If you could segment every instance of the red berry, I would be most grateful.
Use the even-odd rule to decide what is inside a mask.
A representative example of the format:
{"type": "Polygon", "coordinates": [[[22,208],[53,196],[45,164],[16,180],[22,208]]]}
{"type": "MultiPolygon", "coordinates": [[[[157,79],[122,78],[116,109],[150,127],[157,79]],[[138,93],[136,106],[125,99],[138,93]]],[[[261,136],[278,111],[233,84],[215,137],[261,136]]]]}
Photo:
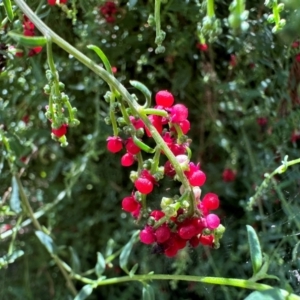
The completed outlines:
{"type": "Polygon", "coordinates": [[[111,68],[113,74],[116,74],[117,72],[117,67],[113,66],[111,68]]]}
{"type": "Polygon", "coordinates": [[[153,217],[155,221],[157,221],[166,215],[165,214],[165,213],[161,211],[157,210],[155,210],[151,212],[150,215],[151,216],[153,217]]]}
{"type": "Polygon", "coordinates": [[[200,243],[203,245],[207,245],[212,246],[214,238],[213,235],[207,235],[209,236],[201,235],[199,239],[200,243]]]}
{"type": "Polygon", "coordinates": [[[48,4],[51,6],[55,5],[56,4],[56,0],[48,0],[48,4]]]}
{"type": "Polygon", "coordinates": [[[134,183],[136,188],[140,193],[144,194],[148,194],[152,192],[153,188],[153,184],[149,179],[142,177],[138,178],[134,183]]]}
{"type": "Polygon", "coordinates": [[[179,127],[180,126],[183,133],[183,134],[187,134],[190,129],[190,122],[186,119],[179,123],[179,127]]]}
{"type": "Polygon", "coordinates": [[[222,177],[223,177],[223,181],[226,182],[234,181],[236,177],[236,172],[232,171],[234,170],[229,169],[225,169],[223,172],[222,177]]]}
{"type": "MultiPolygon", "coordinates": [[[[162,124],[162,118],[160,116],[150,115],[148,118],[152,124],[161,135],[163,127],[162,124]]],[[[146,133],[148,137],[152,137],[152,135],[148,128],[146,126],[145,131],[146,129],[146,133]]]]}
{"type": "Polygon", "coordinates": [[[179,229],[178,233],[180,237],[181,238],[187,240],[191,239],[191,238],[197,234],[197,231],[194,225],[193,224],[189,224],[184,226],[183,226],[179,229]]]}
{"type": "Polygon", "coordinates": [[[57,128],[58,129],[52,128],[51,132],[58,138],[59,138],[66,134],[67,130],[67,126],[69,125],[66,124],[62,124],[61,127],[57,128]]]}
{"type": "Polygon", "coordinates": [[[295,57],[296,62],[300,62],[300,53],[298,53],[295,57]]]}
{"type": "Polygon", "coordinates": [[[205,44],[199,43],[198,42],[197,47],[200,51],[206,52],[208,49],[208,48],[207,44],[203,43],[205,44]]]}
{"type": "Polygon", "coordinates": [[[129,138],[125,141],[125,145],[127,152],[133,155],[135,155],[140,152],[141,149],[134,143],[132,138],[131,137],[129,138]]]}
{"type": "Polygon", "coordinates": [[[217,195],[213,193],[207,193],[202,200],[202,205],[209,210],[214,210],[218,208],[219,206],[219,199],[217,195]]]}
{"type": "Polygon", "coordinates": [[[155,99],[157,105],[160,105],[164,107],[170,107],[172,106],[174,102],[174,98],[172,94],[169,92],[165,90],[166,91],[160,91],[156,94],[155,99]]]}
{"type": "Polygon", "coordinates": [[[198,237],[196,236],[192,237],[189,241],[190,245],[195,248],[199,245],[200,242],[198,237]]]}
{"type": "Polygon", "coordinates": [[[210,214],[205,217],[205,218],[207,226],[208,229],[212,230],[217,228],[220,224],[220,220],[218,216],[214,214],[210,214]]]}
{"type": "Polygon", "coordinates": [[[267,124],[267,118],[263,117],[258,117],[260,118],[256,118],[258,119],[256,120],[259,126],[263,127],[264,126],[267,124]]]}
{"type": "Polygon", "coordinates": [[[191,176],[188,177],[189,183],[193,186],[201,186],[205,183],[206,179],[206,177],[205,173],[200,170],[196,170],[198,171],[193,172],[191,176]]]}
{"type": "Polygon", "coordinates": [[[128,196],[130,197],[125,197],[122,201],[122,206],[123,210],[125,210],[127,212],[131,212],[131,213],[135,211],[138,208],[139,204],[133,196],[128,196]]]}
{"type": "Polygon", "coordinates": [[[140,233],[140,241],[145,244],[151,244],[155,242],[155,236],[153,230],[150,226],[146,226],[140,233]]]}
{"type": "Polygon", "coordinates": [[[61,5],[62,4],[66,4],[68,0],[60,0],[61,5]]]}
{"type": "Polygon", "coordinates": [[[28,58],[29,57],[33,56],[41,52],[43,48],[44,47],[39,46],[37,47],[32,48],[29,52],[28,54],[28,58]]]}
{"type": "Polygon", "coordinates": [[[170,113],[171,121],[173,123],[178,123],[182,122],[187,119],[188,115],[188,111],[187,107],[182,104],[177,104],[175,105],[169,109],[170,113]]]}
{"type": "Polygon", "coordinates": [[[164,166],[164,174],[170,177],[174,177],[176,174],[176,172],[170,161],[167,161],[164,166]]]}
{"type": "Polygon", "coordinates": [[[131,153],[127,153],[123,155],[121,159],[121,165],[125,167],[128,167],[132,165],[135,161],[134,157],[131,153]]]}
{"type": "Polygon", "coordinates": [[[156,232],[155,233],[157,242],[159,243],[163,243],[167,241],[170,237],[171,233],[170,228],[165,224],[161,226],[156,230],[156,232]]]}
{"type": "Polygon", "coordinates": [[[107,147],[108,151],[113,152],[111,153],[116,153],[123,149],[122,139],[119,137],[115,136],[113,137],[108,137],[107,140],[107,147]]]}
{"type": "Polygon", "coordinates": [[[142,120],[138,119],[134,118],[136,117],[131,116],[129,117],[132,124],[137,130],[141,128],[144,128],[144,124],[142,120]]]}

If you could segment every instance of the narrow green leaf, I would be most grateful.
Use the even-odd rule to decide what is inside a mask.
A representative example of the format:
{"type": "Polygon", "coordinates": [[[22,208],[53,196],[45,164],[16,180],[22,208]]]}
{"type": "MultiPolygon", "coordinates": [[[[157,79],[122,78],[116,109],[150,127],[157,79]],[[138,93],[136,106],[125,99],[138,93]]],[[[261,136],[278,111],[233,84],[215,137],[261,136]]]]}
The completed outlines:
{"type": "Polygon", "coordinates": [[[271,289],[262,291],[257,291],[253,292],[244,299],[245,300],[282,300],[287,299],[282,294],[280,290],[281,289],[273,288],[275,289],[271,289]]]}
{"type": "Polygon", "coordinates": [[[88,296],[92,294],[93,288],[91,285],[85,285],[80,291],[74,299],[75,300],[83,300],[87,298],[88,296]]]}
{"type": "Polygon", "coordinates": [[[155,296],[153,288],[149,285],[148,284],[144,284],[142,292],[142,299],[145,300],[155,300],[155,296]]]}
{"type": "Polygon", "coordinates": [[[49,253],[54,254],[56,253],[56,246],[53,241],[51,237],[43,232],[41,231],[36,231],[35,233],[37,237],[38,237],[40,241],[45,247],[49,253]]]}
{"type": "Polygon", "coordinates": [[[9,0],[3,0],[4,6],[8,19],[12,22],[14,17],[13,10],[12,11],[11,1],[9,0]]]}
{"type": "Polygon", "coordinates": [[[76,273],[80,273],[81,267],[80,260],[77,253],[73,248],[73,247],[70,246],[69,248],[71,255],[71,264],[72,270],[76,273]]]}
{"type": "Polygon", "coordinates": [[[259,271],[262,266],[263,260],[260,244],[258,237],[253,227],[249,225],[246,225],[248,237],[250,251],[250,255],[252,264],[253,272],[254,276],[259,271]]]}
{"type": "Polygon", "coordinates": [[[125,245],[120,255],[119,261],[120,265],[121,268],[128,274],[129,272],[127,266],[129,256],[131,252],[133,246],[136,241],[137,236],[139,233],[139,231],[136,231],[132,236],[128,243],[125,245]]]}
{"type": "Polygon", "coordinates": [[[139,265],[138,264],[137,262],[132,268],[129,273],[129,276],[132,277],[133,277],[137,270],[139,265]]]}
{"type": "Polygon", "coordinates": [[[108,59],[102,50],[98,47],[94,45],[88,45],[87,48],[93,50],[98,56],[102,61],[104,65],[106,70],[112,75],[113,75],[112,69],[110,63],[108,59]]]}
{"type": "Polygon", "coordinates": [[[106,267],[106,264],[105,259],[101,253],[99,252],[97,252],[97,263],[95,267],[95,271],[98,278],[102,275],[106,267]]]}
{"type": "Polygon", "coordinates": [[[25,36],[21,34],[16,33],[12,31],[11,31],[7,34],[17,42],[25,46],[34,47],[38,46],[42,46],[46,45],[47,41],[47,40],[45,37],[41,36],[31,37],[25,36]]]}
{"type": "Polygon", "coordinates": [[[19,195],[19,190],[16,178],[13,175],[12,180],[12,191],[10,201],[10,206],[12,210],[13,211],[18,214],[19,213],[22,211],[20,198],[19,195]]]}
{"type": "Polygon", "coordinates": [[[151,93],[150,91],[145,85],[138,81],[133,80],[129,80],[130,84],[137,89],[142,92],[146,99],[146,105],[145,103],[144,107],[150,107],[151,105],[151,93]]]}

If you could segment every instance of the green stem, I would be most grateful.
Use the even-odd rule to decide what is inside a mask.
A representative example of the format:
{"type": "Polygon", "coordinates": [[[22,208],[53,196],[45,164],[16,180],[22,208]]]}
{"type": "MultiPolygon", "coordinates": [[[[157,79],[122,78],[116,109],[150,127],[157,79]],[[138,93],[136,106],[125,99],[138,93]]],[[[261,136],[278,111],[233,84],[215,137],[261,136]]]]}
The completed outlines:
{"type": "MultiPolygon", "coordinates": [[[[112,91],[110,99],[110,119],[112,124],[113,132],[114,136],[118,136],[119,134],[119,133],[116,120],[115,113],[115,95],[112,91]]],[[[112,87],[111,90],[113,90],[112,87]]]]}
{"type": "MultiPolygon", "coordinates": [[[[154,14],[156,29],[156,40],[161,34],[161,25],[160,14],[161,0],[155,0],[155,9],[154,14]]],[[[158,45],[160,44],[158,43],[157,43],[158,45]]]]}
{"type": "MultiPolygon", "coordinates": [[[[141,281],[164,280],[176,280],[192,282],[196,282],[226,286],[232,286],[246,289],[262,291],[266,290],[273,289],[273,287],[268,285],[254,282],[250,280],[237,279],[233,278],[211,277],[205,277],[185,275],[171,275],[161,274],[135,275],[131,277],[127,276],[113,278],[102,280],[94,281],[88,278],[83,277],[77,274],[73,274],[72,277],[77,279],[85,283],[100,286],[115,284],[134,281],[141,281]]],[[[280,289],[282,296],[290,300],[300,300],[300,296],[290,293],[286,290],[280,289]]]]}
{"type": "Polygon", "coordinates": [[[207,16],[211,18],[215,16],[214,5],[214,0],[207,0],[207,16]]]}
{"type": "Polygon", "coordinates": [[[253,196],[249,198],[248,209],[250,211],[257,200],[261,195],[264,188],[268,186],[270,181],[275,175],[280,174],[286,171],[288,167],[300,163],[300,158],[299,158],[291,161],[286,161],[272,172],[271,174],[265,174],[265,178],[261,185],[259,187],[256,192],[253,196]]]}
{"type": "Polygon", "coordinates": [[[59,76],[54,63],[52,48],[52,44],[51,37],[46,35],[47,41],[47,59],[49,67],[53,76],[53,77],[55,96],[59,96],[60,95],[59,84],[59,76]]]}
{"type": "Polygon", "coordinates": [[[152,108],[146,108],[148,109],[144,109],[144,113],[148,115],[155,115],[165,117],[169,116],[168,115],[168,113],[166,111],[152,108]]]}
{"type": "Polygon", "coordinates": [[[166,144],[161,136],[156,129],[151,123],[147,116],[143,111],[143,108],[136,103],[133,98],[123,85],[113,76],[111,75],[105,70],[99,66],[93,61],[64,40],[55,33],[45,24],[39,19],[23,0],[15,0],[14,2],[23,12],[35,25],[39,29],[43,35],[51,37],[52,42],[56,44],[70,54],[100,77],[106,82],[110,85],[114,87],[122,96],[134,113],[140,117],[144,123],[151,133],[153,138],[158,146],[164,153],[167,157],[173,166],[176,172],[179,179],[182,183],[187,191],[192,192],[190,185],[174,155],[166,144]]]}
{"type": "Polygon", "coordinates": [[[273,4],[273,13],[276,26],[279,26],[280,19],[280,15],[278,7],[277,0],[276,3],[273,4]]]}
{"type": "Polygon", "coordinates": [[[151,174],[155,173],[156,172],[159,165],[160,156],[161,154],[161,150],[158,148],[157,148],[153,157],[153,163],[151,167],[151,174]]]}
{"type": "MultiPolygon", "coordinates": [[[[24,206],[26,207],[28,214],[32,222],[36,229],[40,231],[44,231],[38,220],[35,217],[27,197],[24,190],[23,186],[18,175],[16,175],[16,178],[20,194],[20,196],[24,206]]],[[[74,296],[78,295],[77,294],[77,291],[69,275],[66,271],[59,258],[51,253],[49,253],[52,257],[59,268],[65,279],[67,283],[67,285],[74,296]]]]}

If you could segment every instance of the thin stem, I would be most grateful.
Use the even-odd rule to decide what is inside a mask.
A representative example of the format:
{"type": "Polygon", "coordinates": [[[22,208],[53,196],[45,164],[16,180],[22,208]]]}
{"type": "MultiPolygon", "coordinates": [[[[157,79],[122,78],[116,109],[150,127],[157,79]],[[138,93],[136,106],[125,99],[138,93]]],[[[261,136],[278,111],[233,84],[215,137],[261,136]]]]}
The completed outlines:
{"type": "Polygon", "coordinates": [[[265,174],[265,178],[264,180],[259,187],[256,192],[253,196],[249,198],[248,209],[249,210],[251,210],[253,206],[259,197],[261,196],[263,189],[269,185],[270,181],[275,175],[280,174],[284,172],[291,166],[300,163],[300,158],[290,161],[284,161],[282,165],[281,165],[277,168],[270,174],[265,174]]]}
{"type": "Polygon", "coordinates": [[[86,66],[110,85],[114,87],[122,96],[134,113],[140,117],[144,123],[151,133],[153,138],[157,144],[163,151],[173,166],[180,180],[184,186],[186,190],[191,192],[191,188],[188,181],[174,155],[150,121],[147,117],[147,115],[143,112],[143,108],[139,105],[136,102],[124,86],[113,76],[109,74],[109,73],[71,45],[55,33],[41,20],[34,13],[23,0],[15,0],[14,2],[45,36],[50,36],[53,43],[55,43],[60,47],[73,56],[79,61],[86,66]]]}
{"type": "Polygon", "coordinates": [[[211,18],[215,16],[214,5],[214,0],[207,0],[207,16],[211,18]]]}
{"type": "MultiPolygon", "coordinates": [[[[114,278],[106,279],[102,279],[94,281],[88,278],[83,277],[77,274],[73,274],[72,277],[89,284],[100,286],[115,284],[133,281],[141,281],[164,280],[178,280],[192,282],[196,282],[226,286],[231,286],[238,287],[246,289],[262,291],[270,289],[273,289],[273,287],[268,285],[254,282],[250,280],[237,279],[233,278],[211,277],[205,277],[185,275],[177,275],[155,274],[139,275],[118,277],[114,278]]],[[[290,300],[300,300],[300,296],[290,293],[286,290],[280,289],[281,295],[286,298],[290,300]]]]}
{"type": "MultiPolygon", "coordinates": [[[[20,194],[21,199],[23,203],[26,208],[30,218],[31,219],[33,224],[37,230],[42,231],[44,232],[39,222],[35,217],[27,197],[25,193],[24,189],[19,177],[17,175],[16,178],[20,194]]],[[[66,271],[62,265],[61,260],[56,256],[51,253],[49,253],[52,257],[62,273],[67,283],[67,285],[70,290],[75,297],[77,295],[77,291],[69,275],[66,271]]]]}

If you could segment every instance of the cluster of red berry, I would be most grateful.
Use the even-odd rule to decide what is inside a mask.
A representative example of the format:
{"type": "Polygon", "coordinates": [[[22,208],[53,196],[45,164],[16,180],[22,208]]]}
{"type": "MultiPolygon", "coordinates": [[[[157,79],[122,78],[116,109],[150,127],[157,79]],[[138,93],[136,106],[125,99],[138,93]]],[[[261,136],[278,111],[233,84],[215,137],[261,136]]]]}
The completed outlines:
{"type": "MultiPolygon", "coordinates": [[[[190,124],[188,120],[188,110],[183,104],[174,104],[174,96],[167,91],[159,91],[155,96],[156,103],[155,110],[164,113],[147,115],[150,121],[174,155],[190,186],[190,192],[186,191],[183,184],[180,189],[181,196],[170,198],[163,197],[161,201],[161,210],[150,211],[145,205],[145,197],[153,191],[154,187],[158,186],[158,182],[165,175],[177,180],[176,170],[168,159],[163,167],[158,167],[154,170],[147,163],[139,164],[139,171],[131,173],[131,178],[134,183],[135,189],[131,196],[125,197],[122,202],[122,207],[124,211],[131,213],[133,217],[139,220],[143,217],[147,217],[147,224],[140,234],[140,241],[145,244],[156,244],[155,248],[169,257],[175,256],[179,250],[183,248],[188,244],[196,248],[199,244],[212,246],[216,248],[219,246],[219,241],[225,229],[220,223],[219,217],[209,212],[219,207],[219,200],[217,194],[207,193],[201,201],[201,186],[206,182],[206,176],[198,164],[191,163],[187,154],[190,141],[186,136],[190,128],[190,124]],[[194,209],[192,215],[190,211],[190,203],[187,199],[192,199],[194,209]]],[[[142,149],[137,145],[143,140],[130,137],[125,139],[117,136],[107,138],[107,149],[113,153],[120,152],[125,145],[126,152],[121,159],[121,165],[130,167],[136,160],[142,149]]],[[[130,116],[130,125],[134,130],[145,132],[148,137],[152,136],[150,131],[141,119],[130,116]]],[[[158,150],[162,155],[164,151],[158,150]]]]}
{"type": "Polygon", "coordinates": [[[115,3],[111,1],[106,1],[99,9],[99,10],[101,14],[105,19],[107,23],[114,23],[115,21],[115,15],[117,12],[117,7],[115,3]]]}
{"type": "MultiPolygon", "coordinates": [[[[35,34],[35,25],[30,21],[28,17],[24,15],[23,26],[23,32],[24,36],[34,36],[35,34]]],[[[37,46],[32,48],[31,48],[28,53],[28,57],[30,57],[36,55],[42,51],[42,47],[41,46],[37,46]]],[[[17,51],[15,54],[16,56],[21,57],[23,56],[23,52],[21,51],[17,51]]]]}

